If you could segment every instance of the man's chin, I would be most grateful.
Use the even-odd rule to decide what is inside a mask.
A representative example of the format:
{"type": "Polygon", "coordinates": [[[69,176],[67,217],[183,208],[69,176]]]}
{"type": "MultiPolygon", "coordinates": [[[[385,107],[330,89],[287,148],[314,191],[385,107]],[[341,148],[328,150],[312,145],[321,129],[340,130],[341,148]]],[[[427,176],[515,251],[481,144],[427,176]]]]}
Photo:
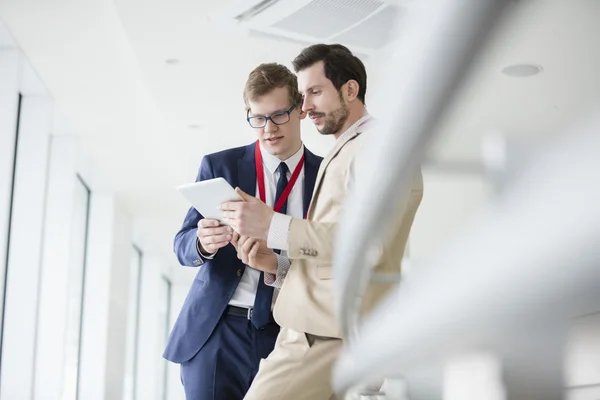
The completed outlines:
{"type": "Polygon", "coordinates": [[[276,156],[277,156],[283,153],[282,147],[279,145],[275,145],[267,144],[266,147],[267,150],[271,155],[276,156]]]}

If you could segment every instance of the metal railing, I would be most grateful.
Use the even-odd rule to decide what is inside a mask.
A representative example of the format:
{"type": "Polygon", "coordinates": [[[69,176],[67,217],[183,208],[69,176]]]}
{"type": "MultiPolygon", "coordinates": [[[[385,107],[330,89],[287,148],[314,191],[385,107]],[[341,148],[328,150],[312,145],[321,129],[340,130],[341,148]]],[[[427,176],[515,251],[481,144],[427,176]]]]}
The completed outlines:
{"type": "Polygon", "coordinates": [[[336,310],[348,343],[334,371],[334,387],[341,394],[358,383],[366,384],[393,377],[410,377],[411,372],[429,363],[442,363],[454,355],[485,350],[498,354],[516,371],[524,358],[536,358],[539,371],[528,371],[526,384],[538,388],[539,399],[557,398],[561,371],[556,353],[569,317],[596,309],[600,301],[600,251],[593,241],[600,236],[600,182],[595,171],[600,170],[600,120],[596,118],[583,127],[573,127],[572,136],[534,158],[518,179],[508,185],[492,212],[479,218],[459,236],[446,253],[440,255],[429,265],[420,266],[394,294],[362,323],[359,318],[361,297],[372,276],[368,249],[380,242],[388,233],[389,224],[387,212],[407,194],[415,169],[419,164],[440,120],[507,4],[509,0],[446,0],[420,2],[404,22],[402,37],[388,67],[387,98],[393,99],[388,115],[366,153],[368,159],[386,161],[362,165],[357,172],[357,182],[346,203],[338,234],[334,261],[336,310]]]}

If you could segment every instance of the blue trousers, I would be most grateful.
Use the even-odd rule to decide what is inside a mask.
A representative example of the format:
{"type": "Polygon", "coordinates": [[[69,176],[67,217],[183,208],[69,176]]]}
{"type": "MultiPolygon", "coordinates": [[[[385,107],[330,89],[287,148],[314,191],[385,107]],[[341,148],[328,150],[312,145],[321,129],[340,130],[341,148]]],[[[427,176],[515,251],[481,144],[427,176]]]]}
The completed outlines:
{"type": "Polygon", "coordinates": [[[258,331],[246,317],[225,314],[220,320],[211,336],[198,353],[190,360],[181,364],[181,376],[187,400],[242,400],[249,388],[258,370],[260,360],[267,357],[273,349],[279,330],[279,325],[272,323],[258,331]]]}

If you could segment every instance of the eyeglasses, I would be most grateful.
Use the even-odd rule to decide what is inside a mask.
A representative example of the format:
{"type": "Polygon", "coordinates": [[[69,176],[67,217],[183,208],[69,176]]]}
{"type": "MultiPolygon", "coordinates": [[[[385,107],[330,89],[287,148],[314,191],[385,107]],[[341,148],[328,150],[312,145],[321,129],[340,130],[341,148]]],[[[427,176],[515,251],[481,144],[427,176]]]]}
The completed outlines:
{"type": "Polygon", "coordinates": [[[250,110],[247,111],[247,120],[252,128],[264,128],[270,119],[275,125],[282,125],[290,121],[290,115],[293,110],[296,106],[294,103],[288,110],[274,114],[270,116],[258,116],[250,117],[249,114],[250,110]]]}

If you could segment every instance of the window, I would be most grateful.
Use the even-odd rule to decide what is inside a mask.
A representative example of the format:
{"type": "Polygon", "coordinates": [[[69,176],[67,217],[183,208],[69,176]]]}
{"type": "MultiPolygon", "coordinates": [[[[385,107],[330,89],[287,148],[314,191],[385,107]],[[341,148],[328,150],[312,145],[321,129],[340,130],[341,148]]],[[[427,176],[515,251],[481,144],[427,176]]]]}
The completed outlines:
{"type": "Polygon", "coordinates": [[[139,307],[141,290],[142,266],[142,253],[140,249],[134,245],[130,265],[129,298],[128,302],[127,335],[125,376],[123,390],[123,400],[136,400],[137,367],[139,334],[139,307]]]}
{"type": "MultiPolygon", "coordinates": [[[[159,306],[159,335],[161,348],[167,342],[171,324],[171,291],[172,285],[170,280],[163,275],[161,287],[161,294],[159,306]]],[[[167,400],[168,396],[168,363],[166,360],[162,360],[161,364],[161,368],[159,376],[160,381],[161,395],[160,399],[167,400]]]]}
{"type": "MultiPolygon", "coordinates": [[[[6,294],[6,283],[8,272],[10,238],[14,192],[16,164],[20,115],[21,113],[22,96],[19,92],[18,97],[18,104],[16,114],[16,128],[13,135],[8,135],[2,138],[2,143],[7,145],[2,152],[4,161],[0,167],[0,181],[2,185],[0,188],[0,194],[6,189],[7,196],[3,196],[0,200],[0,214],[0,228],[2,231],[0,233],[0,254],[4,255],[0,261],[0,361],[3,342],[3,334],[6,294]],[[12,146],[8,144],[12,142],[12,146]]],[[[7,121],[1,121],[3,127],[7,121]]]]}
{"type": "Polygon", "coordinates": [[[82,314],[83,308],[87,245],[90,204],[90,190],[78,175],[75,187],[73,217],[71,223],[71,250],[68,275],[67,317],[65,359],[64,364],[65,369],[62,400],[78,399],[79,379],[79,373],[81,350],[82,314]]]}

